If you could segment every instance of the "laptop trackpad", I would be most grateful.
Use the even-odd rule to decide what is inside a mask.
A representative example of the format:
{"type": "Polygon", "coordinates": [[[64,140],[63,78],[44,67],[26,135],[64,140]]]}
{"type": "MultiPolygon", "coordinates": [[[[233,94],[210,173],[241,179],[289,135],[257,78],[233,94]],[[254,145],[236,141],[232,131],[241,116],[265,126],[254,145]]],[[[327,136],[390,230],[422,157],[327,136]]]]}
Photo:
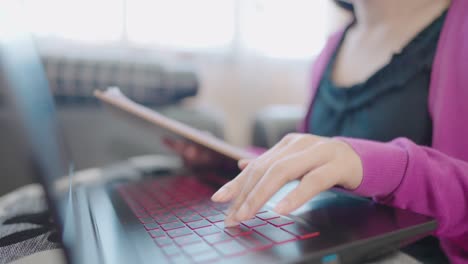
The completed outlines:
{"type": "MultiPolygon", "coordinates": [[[[310,210],[314,202],[319,201],[326,199],[335,198],[339,195],[331,191],[325,191],[316,196],[310,200],[302,206],[290,214],[294,215],[298,215],[306,211],[310,210]]],[[[299,184],[299,181],[293,181],[289,183],[288,183],[282,188],[267,202],[267,206],[274,208],[278,202],[279,202],[291,191],[299,184]]]]}

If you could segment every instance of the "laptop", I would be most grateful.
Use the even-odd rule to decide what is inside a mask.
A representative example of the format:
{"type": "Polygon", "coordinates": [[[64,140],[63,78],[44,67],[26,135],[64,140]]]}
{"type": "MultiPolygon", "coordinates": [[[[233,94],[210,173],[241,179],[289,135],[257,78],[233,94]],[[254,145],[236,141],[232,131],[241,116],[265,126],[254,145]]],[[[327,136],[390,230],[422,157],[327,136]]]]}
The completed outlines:
{"type": "Polygon", "coordinates": [[[304,262],[311,263],[361,263],[396,249],[427,235],[436,228],[435,219],[408,211],[384,206],[367,199],[358,197],[336,190],[324,192],[290,215],[280,216],[271,211],[272,205],[293,187],[294,183],[286,186],[251,219],[234,228],[224,228],[223,222],[228,204],[218,204],[210,201],[210,197],[218,187],[233,176],[220,171],[196,172],[186,170],[169,172],[136,181],[108,182],[91,186],[73,184],[73,167],[69,161],[66,142],[60,130],[52,97],[45,74],[32,40],[25,30],[22,12],[14,1],[2,1],[0,11],[0,94],[14,111],[30,154],[24,162],[32,177],[37,177],[45,189],[48,205],[53,214],[55,223],[60,231],[66,259],[70,263],[288,263],[304,262]]]}

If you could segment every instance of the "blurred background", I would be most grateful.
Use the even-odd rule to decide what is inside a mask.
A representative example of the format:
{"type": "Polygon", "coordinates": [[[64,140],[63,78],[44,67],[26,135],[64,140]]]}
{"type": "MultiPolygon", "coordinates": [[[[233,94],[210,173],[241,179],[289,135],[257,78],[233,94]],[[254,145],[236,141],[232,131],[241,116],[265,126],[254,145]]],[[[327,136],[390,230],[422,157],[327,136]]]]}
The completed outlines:
{"type": "MultiPolygon", "coordinates": [[[[65,0],[23,0],[25,11],[57,103],[63,128],[71,146],[72,157],[78,170],[105,165],[130,157],[162,152],[159,143],[152,139],[150,131],[110,118],[92,96],[92,90],[117,85],[131,98],[172,117],[209,132],[238,146],[259,145],[267,148],[285,133],[292,131],[305,110],[309,94],[309,81],[312,64],[330,34],[349,20],[350,16],[331,0],[65,0]]],[[[20,151],[21,140],[15,137],[14,125],[7,108],[1,107],[0,112],[1,135],[0,140],[0,194],[32,181],[24,175],[19,157],[25,154],[20,151]]]]}

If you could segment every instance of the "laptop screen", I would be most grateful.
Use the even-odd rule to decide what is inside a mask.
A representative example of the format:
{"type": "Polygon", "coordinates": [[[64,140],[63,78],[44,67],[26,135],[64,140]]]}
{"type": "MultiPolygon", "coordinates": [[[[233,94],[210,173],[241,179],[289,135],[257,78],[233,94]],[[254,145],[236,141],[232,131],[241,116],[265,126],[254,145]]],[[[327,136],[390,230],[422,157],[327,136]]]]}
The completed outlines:
{"type": "Polygon", "coordinates": [[[69,201],[71,177],[62,177],[68,175],[71,166],[68,161],[62,138],[59,132],[54,103],[43,68],[33,42],[31,38],[25,29],[25,21],[22,17],[18,1],[1,1],[0,6],[0,96],[12,111],[19,126],[20,138],[24,139],[26,148],[24,159],[24,165],[32,177],[40,180],[47,189],[49,205],[54,205],[53,210],[59,225],[63,227],[67,205],[69,201]]]}

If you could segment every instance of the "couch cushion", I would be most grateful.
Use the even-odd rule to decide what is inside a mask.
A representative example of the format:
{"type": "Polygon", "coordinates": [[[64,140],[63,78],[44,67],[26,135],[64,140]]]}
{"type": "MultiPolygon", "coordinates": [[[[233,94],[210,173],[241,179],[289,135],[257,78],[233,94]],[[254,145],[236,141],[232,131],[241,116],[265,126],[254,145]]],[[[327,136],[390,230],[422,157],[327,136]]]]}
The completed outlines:
{"type": "Polygon", "coordinates": [[[88,57],[84,58],[60,56],[54,55],[43,55],[42,59],[47,76],[49,80],[50,86],[58,104],[78,103],[89,102],[96,102],[96,99],[92,96],[92,91],[96,89],[104,89],[110,86],[117,86],[128,96],[132,99],[140,103],[153,106],[165,105],[175,103],[186,97],[196,95],[198,88],[198,81],[194,72],[187,70],[179,69],[170,71],[158,64],[150,61],[146,62],[125,60],[122,61],[88,57]]]}
{"type": "Polygon", "coordinates": [[[305,111],[304,107],[295,105],[275,105],[268,107],[261,110],[256,114],[253,126],[252,137],[252,145],[264,148],[271,148],[284,137],[287,133],[298,132],[297,127],[301,120],[303,119],[305,111]]]}

